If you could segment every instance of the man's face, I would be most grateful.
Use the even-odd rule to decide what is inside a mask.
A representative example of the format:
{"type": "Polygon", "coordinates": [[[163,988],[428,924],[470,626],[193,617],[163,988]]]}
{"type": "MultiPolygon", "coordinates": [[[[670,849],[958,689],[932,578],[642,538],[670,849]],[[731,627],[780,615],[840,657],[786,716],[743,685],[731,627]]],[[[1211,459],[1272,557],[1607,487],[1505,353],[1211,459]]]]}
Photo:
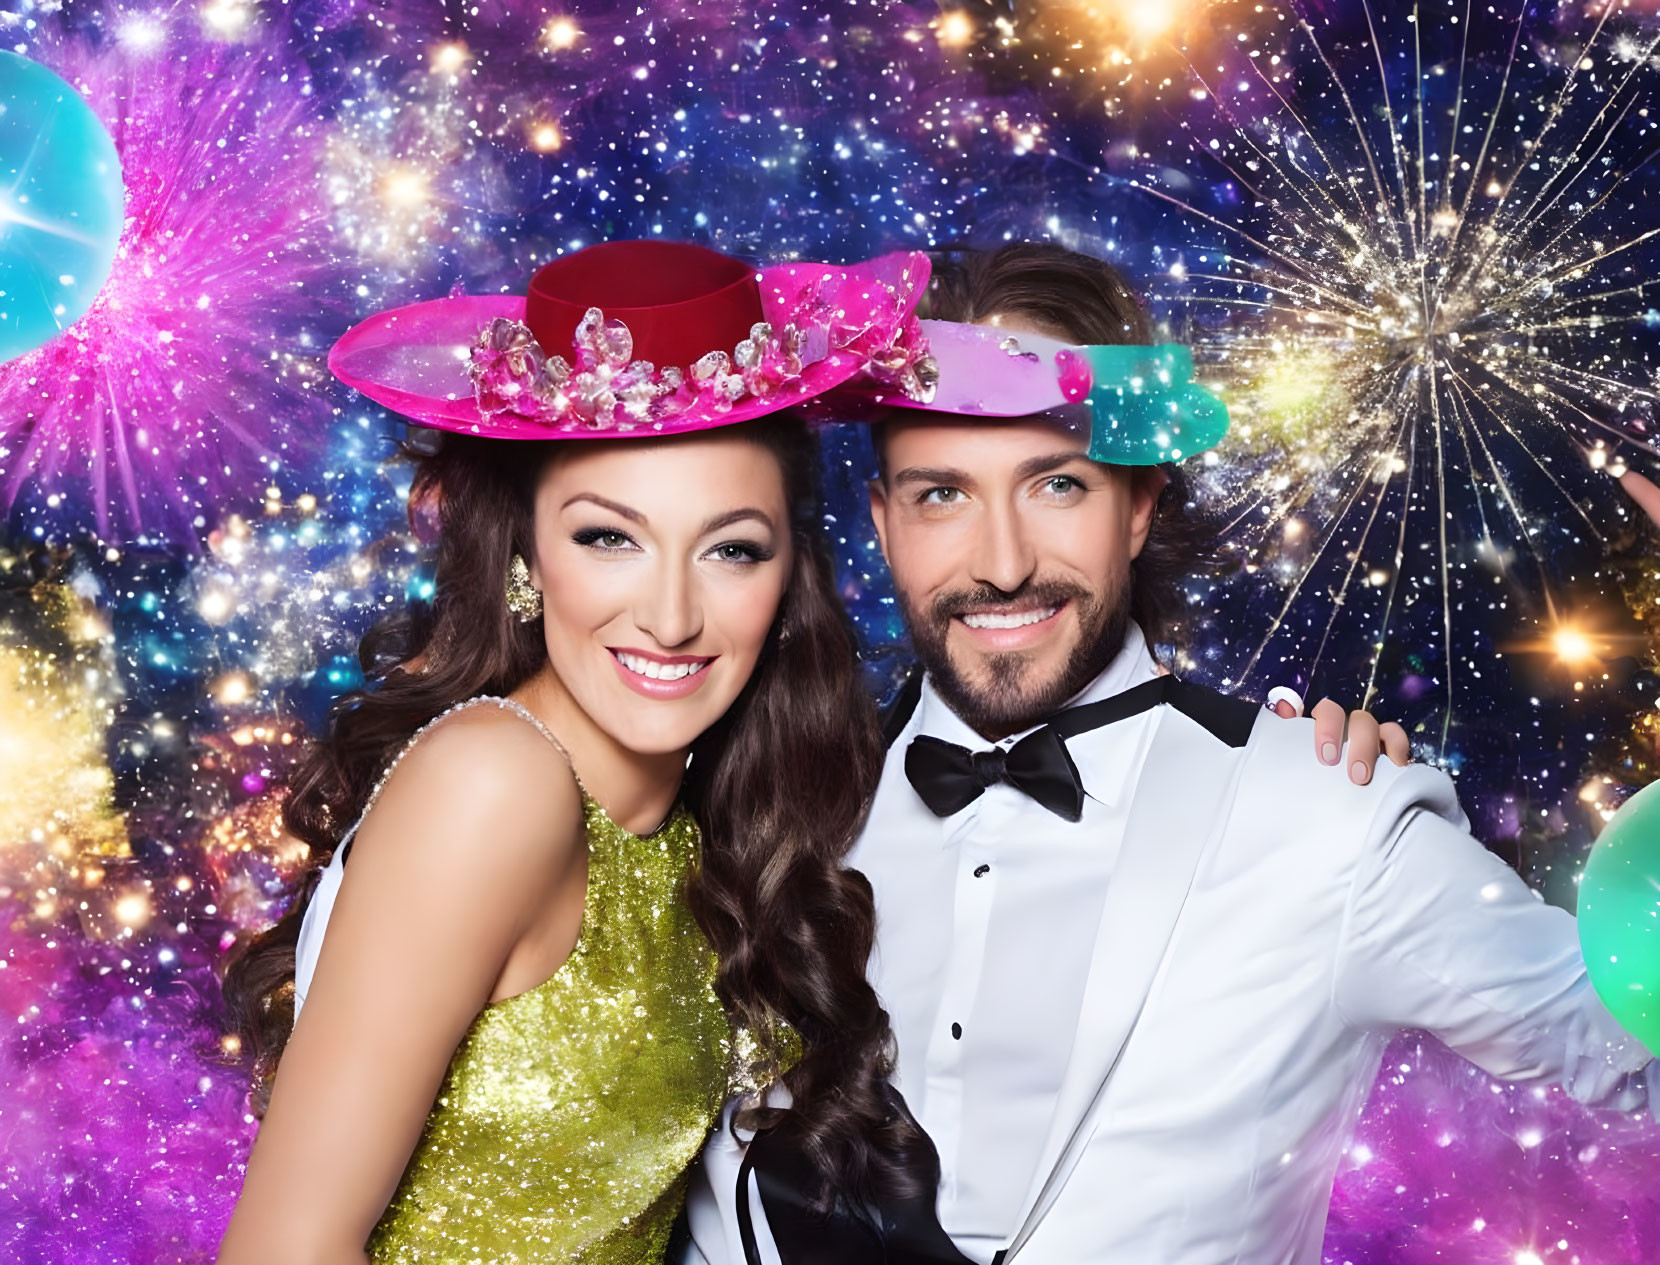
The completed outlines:
{"type": "Polygon", "coordinates": [[[1146,538],[1163,475],[1098,464],[1087,457],[1087,437],[1044,422],[914,414],[884,423],[885,476],[871,486],[871,511],[918,658],[947,704],[981,734],[993,740],[1036,724],[1088,684],[1120,650],[1129,616],[1129,567],[1146,538]]]}

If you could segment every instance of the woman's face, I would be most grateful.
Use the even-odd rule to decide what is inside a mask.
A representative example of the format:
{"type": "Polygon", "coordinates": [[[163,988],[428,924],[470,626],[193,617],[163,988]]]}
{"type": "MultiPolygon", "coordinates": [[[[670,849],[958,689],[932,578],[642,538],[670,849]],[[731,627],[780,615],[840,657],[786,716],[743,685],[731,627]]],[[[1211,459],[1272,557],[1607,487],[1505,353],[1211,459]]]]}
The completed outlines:
{"type": "Polygon", "coordinates": [[[726,712],[750,678],[777,613],[793,564],[783,473],[774,455],[753,442],[716,431],[671,439],[605,441],[573,446],[553,462],[536,492],[533,582],[544,594],[544,626],[551,666],[577,703],[601,729],[629,750],[657,754],[683,749],[726,712]]]}

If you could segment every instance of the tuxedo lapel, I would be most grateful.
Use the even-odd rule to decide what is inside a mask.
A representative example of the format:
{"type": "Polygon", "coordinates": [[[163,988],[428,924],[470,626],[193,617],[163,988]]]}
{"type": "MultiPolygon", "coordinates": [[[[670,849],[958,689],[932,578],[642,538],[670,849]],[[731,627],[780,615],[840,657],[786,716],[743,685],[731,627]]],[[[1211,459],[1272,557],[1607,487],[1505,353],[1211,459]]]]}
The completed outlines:
{"type": "Polygon", "coordinates": [[[1044,1152],[1007,1255],[1012,1257],[1032,1234],[1070,1174],[1091,1134],[1105,1086],[1134,1028],[1161,963],[1205,847],[1218,830],[1242,763],[1243,749],[1228,746],[1175,708],[1160,707],[1157,726],[1132,800],[1120,857],[1110,883],[1088,975],[1077,1033],[1044,1152]]]}

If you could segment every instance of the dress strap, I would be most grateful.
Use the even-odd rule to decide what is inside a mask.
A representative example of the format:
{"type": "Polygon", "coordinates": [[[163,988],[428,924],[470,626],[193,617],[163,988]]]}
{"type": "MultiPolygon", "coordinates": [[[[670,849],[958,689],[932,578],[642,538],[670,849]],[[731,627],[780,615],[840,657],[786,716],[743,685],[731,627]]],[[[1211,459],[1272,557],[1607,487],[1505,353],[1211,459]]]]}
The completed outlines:
{"type": "Polygon", "coordinates": [[[518,715],[536,728],[561,756],[569,768],[578,787],[586,798],[587,793],[568,750],[546,724],[527,708],[515,700],[506,697],[482,696],[470,702],[492,701],[502,708],[518,715]]]}
{"type": "Polygon", "coordinates": [[[454,704],[424,724],[411,736],[383,771],[373,787],[357,820],[343,838],[338,849],[342,864],[347,860],[352,843],[359,828],[377,801],[398,766],[427,732],[455,713],[485,704],[492,704],[527,721],[552,745],[566,763],[584,799],[590,798],[576,770],[569,752],[548,727],[526,707],[514,700],[502,696],[480,695],[454,704]]]}

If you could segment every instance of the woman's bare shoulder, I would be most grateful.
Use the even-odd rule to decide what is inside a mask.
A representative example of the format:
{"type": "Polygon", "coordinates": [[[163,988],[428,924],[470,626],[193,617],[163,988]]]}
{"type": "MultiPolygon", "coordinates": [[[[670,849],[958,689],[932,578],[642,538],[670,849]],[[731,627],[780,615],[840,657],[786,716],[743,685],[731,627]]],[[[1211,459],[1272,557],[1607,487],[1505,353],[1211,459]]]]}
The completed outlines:
{"type": "Polygon", "coordinates": [[[447,868],[460,859],[490,870],[502,865],[519,872],[559,867],[582,835],[581,791],[563,755],[533,723],[508,708],[485,703],[459,710],[430,727],[402,756],[360,829],[353,856],[393,846],[407,865],[421,849],[434,849],[447,868]]]}

